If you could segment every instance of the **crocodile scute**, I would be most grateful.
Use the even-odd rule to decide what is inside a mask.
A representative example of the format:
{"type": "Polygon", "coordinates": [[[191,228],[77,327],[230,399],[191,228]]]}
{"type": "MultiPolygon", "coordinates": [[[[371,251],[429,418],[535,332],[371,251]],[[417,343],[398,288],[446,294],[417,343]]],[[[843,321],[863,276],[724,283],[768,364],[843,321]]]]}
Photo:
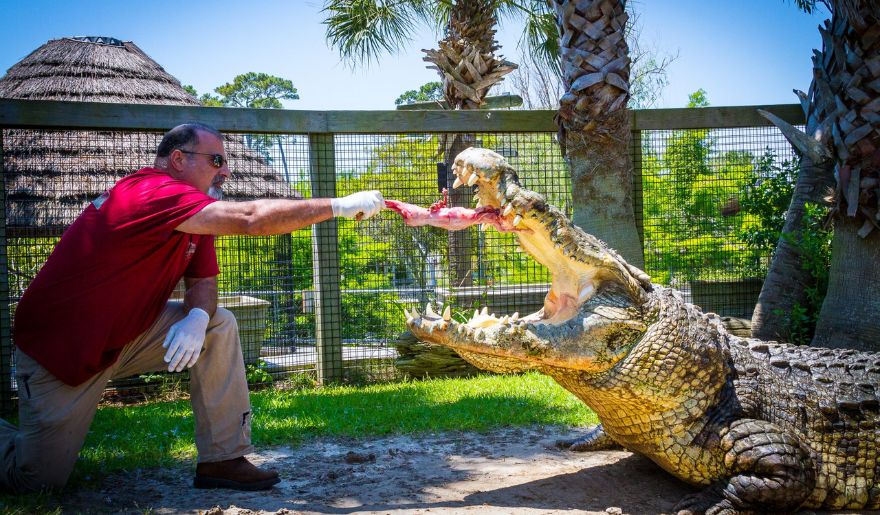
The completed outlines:
{"type": "Polygon", "coordinates": [[[470,148],[455,160],[456,187],[473,186],[479,212],[498,212],[491,226],[498,230],[513,231],[522,250],[548,268],[553,280],[542,309],[535,313],[497,316],[481,310],[464,323],[452,319],[449,308],[414,310],[407,315],[407,326],[419,339],[448,346],[477,367],[496,372],[535,370],[550,376],[595,411],[601,423],[582,440],[569,443],[572,449],[591,450],[615,444],[647,457],[674,476],[703,489],[679,502],[675,510],[681,513],[791,512],[800,509],[880,509],[880,399],[880,353],[806,347],[730,335],[716,314],[702,312],[673,289],[653,284],[644,272],[633,266],[602,242],[572,224],[566,216],[537,193],[524,188],[512,167],[499,155],[487,149],[470,148]]]}

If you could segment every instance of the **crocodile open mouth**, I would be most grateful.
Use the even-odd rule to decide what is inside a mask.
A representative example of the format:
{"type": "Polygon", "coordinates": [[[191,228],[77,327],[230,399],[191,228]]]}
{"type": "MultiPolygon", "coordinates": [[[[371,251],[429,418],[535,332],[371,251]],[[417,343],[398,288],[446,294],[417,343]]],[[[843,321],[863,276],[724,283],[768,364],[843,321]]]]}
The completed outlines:
{"type": "MultiPolygon", "coordinates": [[[[573,225],[559,209],[547,203],[542,195],[522,187],[515,171],[499,154],[486,149],[471,148],[459,154],[452,169],[456,177],[453,187],[471,187],[475,190],[476,209],[448,208],[441,203],[427,209],[387,200],[387,206],[401,213],[408,225],[432,225],[455,231],[476,224],[515,234],[521,249],[551,272],[551,286],[541,309],[532,314],[494,314],[485,308],[478,310],[464,322],[453,320],[450,306],[435,309],[429,303],[423,313],[416,309],[407,312],[407,324],[417,337],[461,350],[496,353],[500,356],[522,355],[551,357],[556,354],[570,361],[575,353],[595,362],[598,352],[617,354],[611,350],[584,350],[580,337],[586,332],[605,336],[610,331],[616,339],[625,332],[637,333],[645,329],[637,312],[646,291],[651,288],[649,277],[625,261],[600,241],[573,225]]],[[[600,360],[612,359],[609,354],[600,360]]]]}

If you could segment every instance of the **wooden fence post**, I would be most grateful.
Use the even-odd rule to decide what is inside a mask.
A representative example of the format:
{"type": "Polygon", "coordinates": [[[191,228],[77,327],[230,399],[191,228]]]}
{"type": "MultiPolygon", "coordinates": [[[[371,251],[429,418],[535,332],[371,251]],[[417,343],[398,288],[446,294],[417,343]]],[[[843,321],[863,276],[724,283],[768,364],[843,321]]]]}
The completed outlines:
{"type": "Polygon", "coordinates": [[[3,129],[0,129],[0,411],[4,416],[12,413],[14,409],[12,382],[12,359],[14,348],[11,335],[10,296],[8,269],[6,227],[6,202],[5,183],[6,177],[4,163],[3,129]]]}
{"type": "MultiPolygon", "coordinates": [[[[317,379],[320,385],[341,377],[343,370],[341,329],[342,321],[340,291],[340,272],[338,250],[338,227],[335,218],[313,226],[313,268],[315,296],[315,330],[317,358],[317,379]]],[[[309,133],[309,150],[311,189],[313,198],[336,197],[335,153],[334,138],[332,133],[309,133]]]]}
{"type": "Polygon", "coordinates": [[[645,248],[644,229],[643,197],[642,154],[642,130],[631,130],[631,150],[633,171],[632,175],[633,209],[635,217],[635,222],[643,253],[645,248]]]}

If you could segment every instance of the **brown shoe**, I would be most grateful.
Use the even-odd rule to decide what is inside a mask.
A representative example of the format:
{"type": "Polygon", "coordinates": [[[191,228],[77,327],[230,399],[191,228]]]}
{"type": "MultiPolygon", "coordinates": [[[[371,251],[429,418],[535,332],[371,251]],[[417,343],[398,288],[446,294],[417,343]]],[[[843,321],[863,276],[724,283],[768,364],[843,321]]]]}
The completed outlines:
{"type": "Polygon", "coordinates": [[[217,462],[198,463],[193,484],[195,488],[207,489],[220,488],[251,491],[269,489],[280,481],[277,471],[271,470],[264,470],[252,464],[243,457],[217,462]]]}

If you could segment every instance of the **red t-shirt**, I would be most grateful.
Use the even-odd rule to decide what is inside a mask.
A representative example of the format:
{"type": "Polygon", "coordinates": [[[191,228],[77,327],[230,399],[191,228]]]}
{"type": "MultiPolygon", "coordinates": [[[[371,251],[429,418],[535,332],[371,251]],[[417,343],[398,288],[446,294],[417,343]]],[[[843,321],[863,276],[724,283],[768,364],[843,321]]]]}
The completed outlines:
{"type": "Polygon", "coordinates": [[[42,268],[24,293],[16,309],[13,330],[15,344],[59,379],[70,385],[78,385],[115,362],[124,346],[150,327],[158,317],[175,286],[183,276],[195,278],[212,277],[219,273],[212,236],[202,236],[178,232],[174,228],[215,200],[190,185],[154,168],[145,168],[120,180],[106,193],[92,203],[66,231],[42,268]]]}

